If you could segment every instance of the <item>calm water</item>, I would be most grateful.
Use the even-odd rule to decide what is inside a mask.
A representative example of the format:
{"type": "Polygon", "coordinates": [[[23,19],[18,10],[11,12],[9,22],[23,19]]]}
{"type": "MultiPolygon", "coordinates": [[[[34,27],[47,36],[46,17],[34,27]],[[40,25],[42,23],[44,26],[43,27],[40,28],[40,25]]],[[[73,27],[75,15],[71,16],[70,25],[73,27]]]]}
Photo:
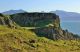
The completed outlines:
{"type": "Polygon", "coordinates": [[[61,22],[61,27],[64,29],[68,29],[68,31],[73,33],[78,34],[80,35],[80,22],[61,22]]]}

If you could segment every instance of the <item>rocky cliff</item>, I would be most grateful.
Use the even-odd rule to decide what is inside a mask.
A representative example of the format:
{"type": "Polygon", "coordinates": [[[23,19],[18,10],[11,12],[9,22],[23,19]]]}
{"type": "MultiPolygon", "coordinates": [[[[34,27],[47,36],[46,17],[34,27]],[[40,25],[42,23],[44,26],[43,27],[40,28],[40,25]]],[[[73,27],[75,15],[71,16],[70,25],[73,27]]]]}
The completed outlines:
{"type": "Polygon", "coordinates": [[[39,13],[36,12],[32,13],[20,13],[11,15],[8,17],[6,17],[1,14],[0,15],[0,24],[4,24],[3,25],[7,24],[9,26],[13,27],[14,25],[14,23],[12,22],[14,22],[20,26],[23,27],[35,27],[35,29],[30,29],[33,31],[37,34],[37,36],[45,37],[53,40],[59,40],[59,39],[63,40],[67,40],[80,39],[80,37],[79,36],[72,33],[68,32],[68,30],[62,30],[62,28],[60,26],[60,21],[59,16],[53,13],[39,13]]]}
{"type": "Polygon", "coordinates": [[[50,39],[57,40],[61,39],[64,40],[65,39],[66,40],[79,39],[80,37],[70,32],[67,31],[69,30],[62,30],[62,28],[60,26],[60,20],[58,15],[51,13],[20,13],[12,15],[11,14],[11,19],[17,23],[19,25],[23,27],[40,27],[33,30],[38,36],[46,37],[50,39]]]}
{"type": "Polygon", "coordinates": [[[37,27],[41,27],[45,26],[49,24],[53,24],[54,26],[59,27],[60,25],[59,26],[60,23],[59,18],[56,14],[50,13],[21,13],[17,14],[11,15],[12,20],[14,21],[21,26],[26,27],[27,26],[31,27],[30,26],[34,27],[32,26],[37,27]]]}

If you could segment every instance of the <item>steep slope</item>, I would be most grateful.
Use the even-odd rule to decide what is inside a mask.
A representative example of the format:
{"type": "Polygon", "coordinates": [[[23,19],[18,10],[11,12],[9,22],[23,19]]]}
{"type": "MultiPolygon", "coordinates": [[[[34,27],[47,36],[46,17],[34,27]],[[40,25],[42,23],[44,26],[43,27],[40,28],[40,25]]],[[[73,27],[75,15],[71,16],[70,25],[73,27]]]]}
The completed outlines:
{"type": "Polygon", "coordinates": [[[11,19],[21,26],[24,27],[30,27],[30,26],[34,27],[32,26],[37,27],[44,27],[50,24],[50,23],[55,26],[58,26],[59,28],[60,24],[59,18],[56,14],[50,13],[20,13],[12,15],[11,14],[11,19]],[[55,23],[56,23],[56,24],[55,25],[55,23]]]}
{"type": "Polygon", "coordinates": [[[0,52],[80,52],[80,41],[79,39],[80,37],[71,33],[66,30],[62,30],[60,26],[60,21],[59,16],[55,15],[57,14],[49,13],[17,13],[19,14],[15,14],[8,16],[1,14],[0,15],[0,52]],[[15,25],[16,27],[15,23],[19,25],[20,26],[22,26],[18,28],[14,28],[15,25]],[[34,27],[36,28],[26,29],[29,27],[34,27]],[[10,28],[11,27],[13,28],[10,28]]]}
{"type": "Polygon", "coordinates": [[[15,23],[11,20],[9,15],[4,15],[0,13],[0,25],[8,26],[14,28],[15,27],[15,23]]]}
{"type": "Polygon", "coordinates": [[[62,30],[60,26],[60,21],[59,16],[55,15],[57,14],[51,13],[19,13],[17,14],[11,15],[11,19],[15,22],[22,27],[34,27],[36,28],[32,30],[37,34],[37,35],[42,37],[46,37],[53,40],[60,40],[58,39],[65,40],[63,39],[68,40],[80,39],[80,37],[79,36],[67,31],[68,30],[62,30]]]}
{"type": "Polygon", "coordinates": [[[12,29],[5,26],[0,26],[0,52],[67,52],[65,51],[70,52],[80,52],[80,41],[72,40],[67,40],[69,41],[65,40],[59,40],[55,41],[42,37],[35,36],[37,35],[33,32],[32,31],[20,28],[21,29],[12,29]]]}

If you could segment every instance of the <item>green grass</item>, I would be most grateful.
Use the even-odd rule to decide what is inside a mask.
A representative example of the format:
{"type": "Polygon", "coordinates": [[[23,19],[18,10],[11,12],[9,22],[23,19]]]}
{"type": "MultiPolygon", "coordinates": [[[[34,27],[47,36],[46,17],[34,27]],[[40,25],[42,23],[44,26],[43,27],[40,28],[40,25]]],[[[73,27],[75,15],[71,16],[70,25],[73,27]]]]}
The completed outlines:
{"type": "Polygon", "coordinates": [[[54,21],[50,19],[51,20],[47,19],[45,20],[37,21],[36,24],[37,27],[45,27],[47,25],[52,23],[54,21]]]}
{"type": "Polygon", "coordinates": [[[29,30],[23,28],[13,29],[9,28],[5,26],[0,26],[0,52],[6,52],[4,51],[9,52],[80,52],[80,41],[73,40],[69,41],[71,40],[59,40],[55,41],[48,39],[44,37],[40,37],[36,36],[37,35],[33,32],[29,30]]]}

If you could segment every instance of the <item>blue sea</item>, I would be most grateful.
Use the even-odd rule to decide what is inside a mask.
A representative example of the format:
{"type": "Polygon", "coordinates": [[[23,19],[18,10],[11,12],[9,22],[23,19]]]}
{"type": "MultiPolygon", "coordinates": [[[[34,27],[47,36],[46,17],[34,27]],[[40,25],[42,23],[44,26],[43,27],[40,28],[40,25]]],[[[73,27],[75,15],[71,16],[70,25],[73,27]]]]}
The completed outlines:
{"type": "Polygon", "coordinates": [[[80,35],[80,22],[61,22],[61,28],[65,30],[66,28],[69,32],[73,32],[72,33],[80,35]]]}

